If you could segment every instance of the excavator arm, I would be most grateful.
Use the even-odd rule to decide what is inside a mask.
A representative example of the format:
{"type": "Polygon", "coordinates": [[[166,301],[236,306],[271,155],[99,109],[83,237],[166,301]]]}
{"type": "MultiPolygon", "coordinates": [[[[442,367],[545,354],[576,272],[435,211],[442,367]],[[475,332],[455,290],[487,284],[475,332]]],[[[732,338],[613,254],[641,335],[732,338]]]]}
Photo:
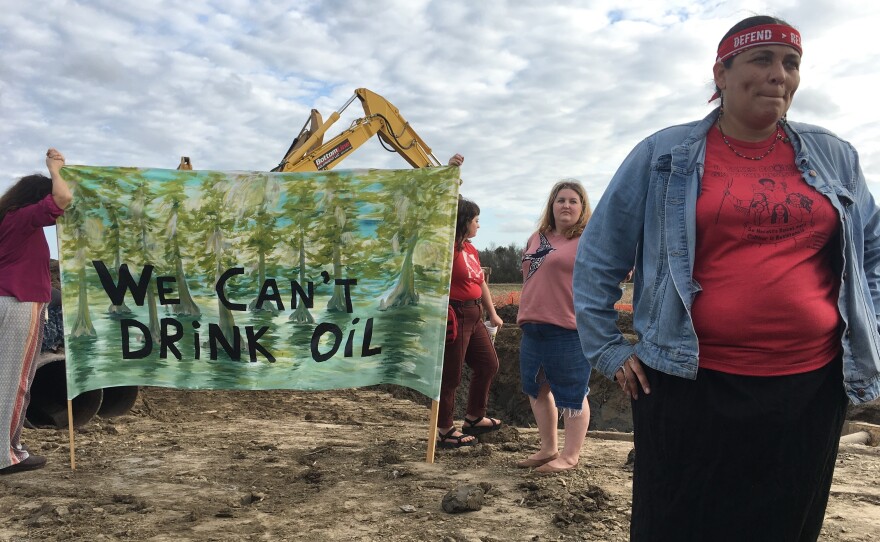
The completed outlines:
{"type": "Polygon", "coordinates": [[[440,166],[439,162],[433,155],[431,150],[401,115],[398,109],[381,96],[367,89],[360,88],[342,107],[322,123],[320,114],[315,110],[278,166],[271,170],[281,172],[305,172],[331,169],[350,153],[355,150],[376,134],[385,148],[391,152],[398,152],[413,168],[440,166]],[[349,128],[325,143],[321,143],[326,132],[339,118],[341,114],[356,98],[360,100],[366,115],[353,121],[349,128]]]}

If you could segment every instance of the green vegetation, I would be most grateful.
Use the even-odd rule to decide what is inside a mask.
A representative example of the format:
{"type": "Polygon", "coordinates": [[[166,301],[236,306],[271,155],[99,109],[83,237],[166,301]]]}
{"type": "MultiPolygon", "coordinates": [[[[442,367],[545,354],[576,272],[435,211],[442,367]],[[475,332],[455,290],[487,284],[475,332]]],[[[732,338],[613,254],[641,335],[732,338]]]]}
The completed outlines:
{"type": "Polygon", "coordinates": [[[483,267],[487,267],[491,269],[489,279],[490,283],[522,283],[522,254],[525,246],[520,246],[513,243],[507,246],[495,246],[493,242],[487,249],[479,251],[480,262],[483,267]]]}

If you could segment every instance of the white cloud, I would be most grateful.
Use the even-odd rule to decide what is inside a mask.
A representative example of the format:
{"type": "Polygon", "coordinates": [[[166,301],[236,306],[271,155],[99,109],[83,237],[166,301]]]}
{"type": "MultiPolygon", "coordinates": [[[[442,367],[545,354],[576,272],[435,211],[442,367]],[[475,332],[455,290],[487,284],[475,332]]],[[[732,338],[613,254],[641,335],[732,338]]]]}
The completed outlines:
{"type": "MultiPolygon", "coordinates": [[[[640,139],[663,126],[702,118],[710,109],[711,69],[718,40],[737,19],[768,11],[800,27],[805,45],[801,85],[789,118],[824,125],[855,144],[872,187],[880,190],[880,113],[873,105],[880,78],[873,37],[880,22],[880,8],[863,2],[814,0],[762,1],[560,1],[544,4],[523,0],[472,2],[465,0],[302,1],[285,3],[271,0],[192,2],[113,0],[48,0],[38,10],[24,2],[0,0],[0,119],[0,190],[20,175],[43,169],[42,156],[49,145],[63,150],[71,163],[174,168],[181,155],[189,155],[198,169],[268,169],[276,165],[314,106],[327,117],[362,86],[380,93],[396,105],[442,161],[457,151],[465,155],[463,192],[484,209],[477,246],[521,244],[533,228],[550,185],[564,176],[582,179],[595,205],[621,160],[640,139]]],[[[340,167],[408,167],[404,161],[370,140],[340,167]]],[[[355,103],[329,133],[339,132],[362,112],[355,103]]]]}

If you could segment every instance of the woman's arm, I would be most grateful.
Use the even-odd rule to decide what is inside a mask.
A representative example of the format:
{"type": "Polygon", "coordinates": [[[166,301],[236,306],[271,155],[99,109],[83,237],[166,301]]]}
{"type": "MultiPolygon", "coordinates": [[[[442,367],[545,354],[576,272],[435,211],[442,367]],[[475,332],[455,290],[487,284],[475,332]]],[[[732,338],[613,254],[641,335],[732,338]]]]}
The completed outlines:
{"type": "Polygon", "coordinates": [[[617,326],[618,313],[613,306],[621,295],[620,282],[634,266],[644,224],[647,193],[651,170],[651,149],[644,140],[626,158],[616,173],[595,209],[579,242],[573,274],[573,294],[577,327],[584,353],[594,368],[613,380],[629,357],[634,354],[634,349],[617,326]]]}
{"type": "Polygon", "coordinates": [[[488,316],[488,319],[493,326],[500,327],[503,325],[503,320],[498,316],[493,303],[490,290],[487,283],[484,280],[481,284],[482,296],[482,305],[488,316]]]}
{"type": "Polygon", "coordinates": [[[52,182],[52,192],[53,200],[60,209],[66,209],[72,201],[73,196],[66,182],[60,174],[60,170],[65,164],[65,158],[60,152],[53,148],[49,148],[46,154],[46,164],[49,170],[52,182]]]}

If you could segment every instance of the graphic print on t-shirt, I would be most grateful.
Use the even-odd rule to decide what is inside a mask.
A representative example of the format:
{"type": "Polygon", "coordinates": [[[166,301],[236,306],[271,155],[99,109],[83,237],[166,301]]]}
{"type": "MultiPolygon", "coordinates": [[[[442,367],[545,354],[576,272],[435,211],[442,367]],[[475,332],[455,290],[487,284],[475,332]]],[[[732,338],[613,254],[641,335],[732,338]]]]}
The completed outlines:
{"type": "Polygon", "coordinates": [[[483,272],[478,259],[477,255],[471,253],[467,251],[462,251],[462,255],[468,275],[467,280],[470,282],[478,284],[483,281],[483,272]]]}
{"type": "Polygon", "coordinates": [[[530,261],[530,267],[524,282],[528,280],[537,270],[541,265],[548,254],[556,249],[551,245],[549,241],[543,233],[539,233],[539,245],[537,249],[534,253],[530,253],[524,254],[521,261],[523,262],[530,261]]]}
{"type": "Polygon", "coordinates": [[[728,177],[716,214],[714,223],[723,222],[723,215],[732,212],[741,219],[741,240],[751,243],[764,245],[793,241],[797,247],[820,249],[827,241],[827,236],[815,228],[816,222],[824,217],[816,216],[816,193],[807,193],[802,182],[797,183],[800,178],[799,172],[793,165],[789,168],[778,165],[770,172],[752,166],[717,168],[707,172],[710,176],[724,176],[728,177]],[[802,186],[797,189],[788,188],[791,181],[802,186]],[[735,182],[731,176],[737,176],[740,182],[735,182]]]}
{"type": "MultiPolygon", "coordinates": [[[[730,150],[715,129],[707,135],[706,161],[696,205],[693,282],[700,287],[691,307],[692,326],[699,342],[699,367],[734,374],[757,376],[777,376],[814,370],[835,357],[840,349],[840,317],[837,306],[840,277],[835,263],[839,253],[840,218],[830,200],[807,182],[796,161],[793,146],[783,141],[761,160],[744,160],[730,150]]],[[[760,142],[732,142],[756,157],[774,141],[772,137],[760,142]]],[[[807,171],[819,186],[826,182],[814,171],[807,171]]]]}

